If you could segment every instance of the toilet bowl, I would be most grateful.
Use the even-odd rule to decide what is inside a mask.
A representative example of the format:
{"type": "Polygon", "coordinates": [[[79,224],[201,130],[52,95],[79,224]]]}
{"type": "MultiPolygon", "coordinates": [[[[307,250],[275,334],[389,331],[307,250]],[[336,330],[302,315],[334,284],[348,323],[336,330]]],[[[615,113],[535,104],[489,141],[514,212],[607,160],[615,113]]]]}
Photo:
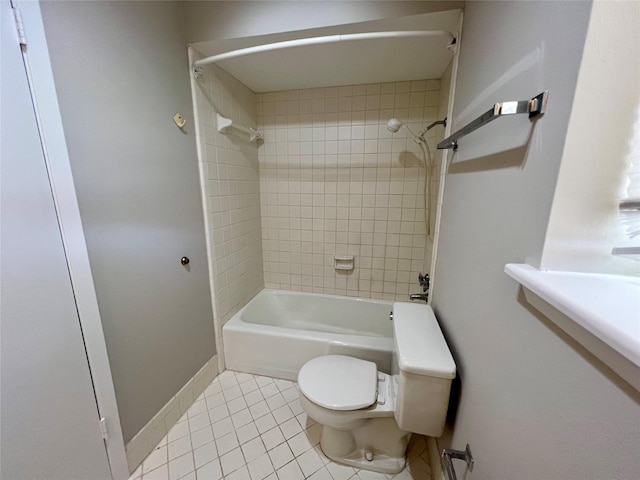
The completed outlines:
{"type": "Polygon", "coordinates": [[[299,371],[298,382],[300,402],[306,414],[322,426],[320,445],[325,455],[336,462],[382,473],[392,474],[402,471],[405,466],[405,452],[412,432],[435,436],[441,435],[447,410],[451,381],[455,374],[455,364],[430,307],[399,302],[394,304],[394,333],[395,345],[393,374],[378,372],[375,363],[343,355],[326,355],[309,360],[299,371]]]}

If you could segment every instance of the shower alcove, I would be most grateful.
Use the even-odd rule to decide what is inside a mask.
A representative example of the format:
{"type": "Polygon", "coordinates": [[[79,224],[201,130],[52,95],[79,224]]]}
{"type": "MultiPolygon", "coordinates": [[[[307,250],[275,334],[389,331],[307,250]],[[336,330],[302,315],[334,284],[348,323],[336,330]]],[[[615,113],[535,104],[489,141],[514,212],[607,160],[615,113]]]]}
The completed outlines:
{"type": "Polygon", "coordinates": [[[414,133],[447,116],[461,20],[460,9],[399,18],[261,36],[192,44],[189,49],[192,89],[218,352],[222,353],[221,326],[263,288],[342,295],[385,300],[406,300],[409,293],[416,293],[418,272],[430,272],[437,239],[436,217],[442,173],[442,153],[435,146],[445,135],[445,128],[439,125],[425,134],[432,156],[428,202],[424,201],[425,163],[419,146],[405,128],[394,134],[385,127],[389,118],[400,118],[414,133]],[[354,269],[349,271],[334,269],[334,256],[354,256],[354,269]],[[427,235],[425,203],[431,211],[431,234],[427,235]],[[222,129],[221,117],[240,127],[222,129]],[[249,129],[260,131],[262,137],[251,142],[249,129]],[[201,60],[217,55],[212,63],[201,60]]]}

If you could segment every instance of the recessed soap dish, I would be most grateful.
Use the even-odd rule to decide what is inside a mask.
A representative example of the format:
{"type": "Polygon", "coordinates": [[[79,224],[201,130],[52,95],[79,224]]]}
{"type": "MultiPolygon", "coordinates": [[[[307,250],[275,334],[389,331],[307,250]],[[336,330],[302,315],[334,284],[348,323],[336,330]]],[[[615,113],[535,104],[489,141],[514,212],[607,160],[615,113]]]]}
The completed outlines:
{"type": "Polygon", "coordinates": [[[354,256],[334,256],[334,268],[337,270],[350,271],[354,269],[354,256]]]}

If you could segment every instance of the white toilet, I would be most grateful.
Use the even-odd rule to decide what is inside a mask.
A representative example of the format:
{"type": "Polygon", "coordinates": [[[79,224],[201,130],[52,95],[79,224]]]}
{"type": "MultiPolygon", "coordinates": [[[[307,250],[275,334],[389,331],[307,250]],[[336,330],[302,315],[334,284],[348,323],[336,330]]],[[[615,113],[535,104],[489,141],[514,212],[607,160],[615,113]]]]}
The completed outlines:
{"type": "Polygon", "coordinates": [[[393,320],[395,349],[391,375],[379,372],[374,363],[342,355],[328,355],[312,359],[301,368],[298,377],[301,404],[307,415],[323,426],[320,445],[326,456],[337,462],[382,473],[398,473],[405,467],[405,451],[412,432],[437,437],[443,432],[449,398],[451,382],[456,373],[456,366],[431,308],[425,304],[393,303],[393,320]]]}

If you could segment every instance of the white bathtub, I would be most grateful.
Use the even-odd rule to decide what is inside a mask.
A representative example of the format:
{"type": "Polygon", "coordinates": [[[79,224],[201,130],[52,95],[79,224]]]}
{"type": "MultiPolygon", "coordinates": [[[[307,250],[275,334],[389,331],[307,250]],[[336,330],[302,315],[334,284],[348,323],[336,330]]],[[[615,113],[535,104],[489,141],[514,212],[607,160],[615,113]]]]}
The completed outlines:
{"type": "Polygon", "coordinates": [[[318,294],[303,293],[264,289],[222,327],[223,335],[224,356],[227,369],[291,380],[296,380],[299,369],[310,359],[327,354],[344,354],[375,362],[381,372],[390,373],[393,348],[392,325],[388,316],[392,308],[392,302],[318,294]]]}

